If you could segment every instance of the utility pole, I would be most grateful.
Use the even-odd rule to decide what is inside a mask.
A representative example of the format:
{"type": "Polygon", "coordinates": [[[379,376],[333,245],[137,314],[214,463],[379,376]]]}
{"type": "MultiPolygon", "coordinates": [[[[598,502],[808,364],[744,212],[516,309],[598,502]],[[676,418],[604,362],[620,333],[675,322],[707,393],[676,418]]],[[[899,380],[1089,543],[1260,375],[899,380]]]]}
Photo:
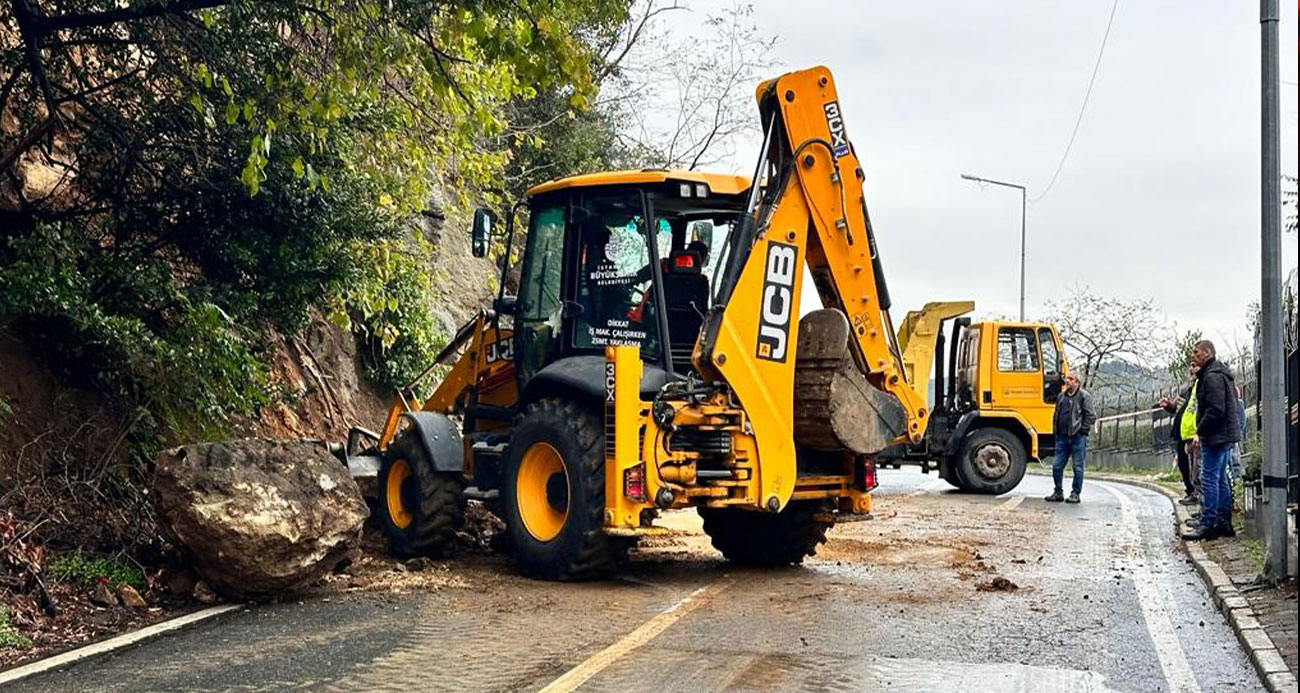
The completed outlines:
{"type": "Polygon", "coordinates": [[[1022,323],[1025,319],[1025,282],[1026,210],[1027,206],[1025,186],[1007,182],[984,178],[963,173],[960,178],[984,184],[989,184],[1012,188],[1020,190],[1022,201],[1021,228],[1020,261],[1019,301],[1019,319],[1022,323]]]}
{"type": "Polygon", "coordinates": [[[1261,240],[1262,268],[1261,314],[1261,409],[1260,424],[1263,442],[1264,530],[1266,547],[1265,578],[1275,581],[1285,579],[1287,572],[1287,465],[1285,457],[1285,417],[1281,284],[1281,243],[1279,105],[1279,5],[1277,0],[1260,0],[1261,44],[1261,240]]]}

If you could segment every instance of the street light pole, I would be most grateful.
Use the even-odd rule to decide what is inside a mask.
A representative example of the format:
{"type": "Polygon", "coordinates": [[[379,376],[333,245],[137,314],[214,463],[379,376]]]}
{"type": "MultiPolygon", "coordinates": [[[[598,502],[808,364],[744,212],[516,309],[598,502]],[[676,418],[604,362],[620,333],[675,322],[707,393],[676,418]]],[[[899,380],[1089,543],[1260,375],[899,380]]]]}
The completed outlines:
{"type": "Polygon", "coordinates": [[[960,178],[980,183],[996,185],[1020,190],[1022,201],[1019,292],[1019,320],[1023,322],[1025,318],[1025,282],[1026,244],[1026,187],[1022,185],[991,179],[984,178],[963,173],[960,178]]]}
{"type": "Polygon", "coordinates": [[[1281,235],[1279,115],[1279,40],[1278,36],[1279,4],[1277,0],[1260,0],[1261,43],[1261,189],[1261,241],[1262,263],[1261,322],[1261,405],[1260,428],[1263,440],[1264,534],[1266,549],[1265,576],[1276,582],[1287,577],[1287,463],[1285,459],[1285,413],[1281,285],[1281,235]]]}

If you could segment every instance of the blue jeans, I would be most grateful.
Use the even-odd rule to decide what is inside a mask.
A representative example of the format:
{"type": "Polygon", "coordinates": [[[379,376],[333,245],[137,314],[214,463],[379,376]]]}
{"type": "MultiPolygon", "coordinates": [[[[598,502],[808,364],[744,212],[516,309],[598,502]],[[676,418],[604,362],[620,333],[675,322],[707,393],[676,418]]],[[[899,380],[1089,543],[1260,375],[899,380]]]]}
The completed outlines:
{"type": "Polygon", "coordinates": [[[1054,488],[1058,494],[1062,491],[1064,470],[1068,460],[1073,459],[1072,493],[1076,495],[1081,493],[1084,477],[1084,464],[1086,453],[1088,436],[1083,435],[1057,436],[1055,457],[1053,467],[1054,488]]]}
{"type": "Polygon", "coordinates": [[[1233,443],[1227,443],[1219,445],[1202,445],[1202,454],[1200,475],[1202,494],[1202,507],[1200,519],[1201,526],[1205,528],[1214,528],[1231,522],[1231,514],[1233,501],[1228,471],[1228,465],[1233,443]]]}

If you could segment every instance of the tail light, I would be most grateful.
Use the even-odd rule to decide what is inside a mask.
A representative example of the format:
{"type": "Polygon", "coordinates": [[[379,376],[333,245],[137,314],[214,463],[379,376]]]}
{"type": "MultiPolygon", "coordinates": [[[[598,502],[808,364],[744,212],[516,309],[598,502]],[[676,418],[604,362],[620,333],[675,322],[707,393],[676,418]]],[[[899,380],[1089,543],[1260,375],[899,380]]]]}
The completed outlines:
{"type": "Polygon", "coordinates": [[[647,494],[645,480],[645,464],[641,463],[623,470],[623,488],[624,496],[630,500],[643,503],[647,501],[647,494]]]}
{"type": "Polygon", "coordinates": [[[684,255],[679,255],[674,258],[674,264],[676,268],[693,268],[695,265],[695,260],[693,256],[688,254],[682,254],[684,255]]]}
{"type": "Polygon", "coordinates": [[[877,487],[878,483],[875,460],[871,457],[863,457],[859,459],[858,472],[859,479],[856,485],[861,491],[870,491],[877,487]]]}

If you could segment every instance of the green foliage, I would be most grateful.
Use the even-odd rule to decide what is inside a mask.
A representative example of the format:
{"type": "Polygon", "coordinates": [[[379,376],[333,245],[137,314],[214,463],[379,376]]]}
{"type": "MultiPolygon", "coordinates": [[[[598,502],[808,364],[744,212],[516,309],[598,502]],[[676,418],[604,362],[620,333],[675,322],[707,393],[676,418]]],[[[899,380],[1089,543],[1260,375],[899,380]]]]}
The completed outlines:
{"type": "Polygon", "coordinates": [[[79,550],[62,556],[50,562],[48,569],[50,576],[60,580],[82,580],[90,582],[106,578],[113,589],[124,583],[141,590],[146,585],[143,571],[133,563],[114,556],[91,556],[79,550]]]}
{"type": "MultiPolygon", "coordinates": [[[[629,0],[462,0],[433,4],[403,0],[230,2],[180,17],[144,1],[76,0],[43,8],[50,21],[20,22],[31,3],[0,4],[0,28],[15,39],[0,47],[0,71],[13,77],[0,92],[0,152],[63,173],[53,189],[32,195],[23,186],[5,187],[0,221],[0,322],[43,347],[50,365],[67,383],[102,391],[136,414],[127,444],[145,454],[161,440],[214,438],[273,398],[266,361],[268,332],[293,333],[318,308],[357,333],[372,376],[391,386],[418,372],[442,342],[431,313],[427,248],[411,243],[403,222],[438,194],[453,207],[484,191],[502,189],[508,164],[522,152],[541,157],[542,137],[525,134],[539,121],[511,123],[535,112],[522,105],[545,97],[539,119],[556,110],[580,120],[599,88],[590,36],[608,36],[626,22],[629,0]],[[39,146],[51,103],[65,114],[49,130],[58,147],[39,146]],[[82,19],[75,27],[53,30],[50,22],[74,12],[82,19]]],[[[609,138],[576,141],[566,167],[590,163],[609,138]]],[[[544,131],[559,138],[568,132],[557,126],[544,131]]]]}
{"type": "Polygon", "coordinates": [[[23,650],[30,649],[32,643],[30,639],[17,631],[10,623],[10,614],[8,606],[0,605],[0,650],[10,649],[23,650]]]}
{"type": "Polygon", "coordinates": [[[1267,548],[1264,542],[1260,539],[1239,535],[1237,541],[1239,541],[1247,557],[1257,574],[1262,575],[1265,573],[1265,567],[1267,552],[1267,548]]]}
{"type": "Polygon", "coordinates": [[[629,157],[618,137],[616,119],[609,110],[586,110],[573,107],[559,90],[552,89],[538,94],[534,99],[512,101],[507,110],[512,127],[506,138],[514,153],[505,172],[507,200],[519,199],[527,188],[538,183],[570,175],[610,169],[625,165],[629,157]]]}
{"type": "Polygon", "coordinates": [[[39,226],[30,236],[9,238],[0,251],[0,315],[15,316],[16,324],[43,347],[45,357],[59,374],[74,384],[100,391],[128,405],[142,406],[154,411],[175,435],[214,435],[234,415],[247,413],[269,400],[264,366],[253,333],[204,296],[207,290],[187,292],[168,279],[166,262],[141,258],[131,266],[123,266],[119,259],[102,257],[84,236],[57,225],[39,226]]]}
{"type": "Polygon", "coordinates": [[[1180,382],[1187,378],[1192,362],[1192,354],[1195,344],[1203,338],[1203,333],[1199,330],[1184,330],[1176,339],[1173,345],[1169,346],[1169,362],[1166,367],[1170,375],[1180,382]]]}
{"type": "Polygon", "coordinates": [[[356,246],[353,250],[358,267],[363,268],[349,283],[335,301],[330,317],[332,323],[357,333],[363,344],[362,355],[370,377],[376,382],[395,388],[403,386],[429,364],[433,356],[445,343],[445,337],[440,334],[430,311],[432,301],[431,278],[419,258],[427,253],[399,247],[396,242],[385,242],[356,246]]]}

